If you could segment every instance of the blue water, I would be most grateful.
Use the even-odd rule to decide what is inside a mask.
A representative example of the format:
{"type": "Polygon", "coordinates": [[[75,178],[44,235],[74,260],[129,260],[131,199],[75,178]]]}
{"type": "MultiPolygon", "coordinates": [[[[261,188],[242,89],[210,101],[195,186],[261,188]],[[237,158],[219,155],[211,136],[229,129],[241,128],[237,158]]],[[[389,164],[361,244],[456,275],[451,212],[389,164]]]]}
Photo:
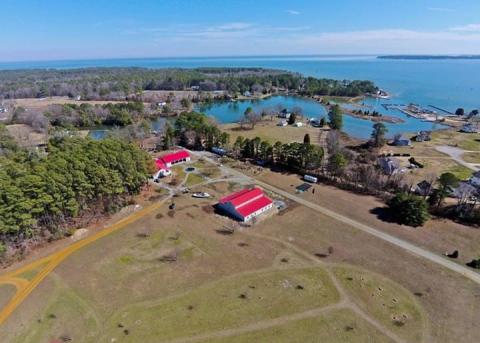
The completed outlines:
{"type": "MultiPolygon", "coordinates": [[[[100,140],[106,138],[109,134],[111,131],[111,129],[107,127],[101,127],[90,130],[89,131],[89,136],[96,140],[100,140]]],[[[163,117],[161,117],[150,121],[151,130],[155,131],[160,132],[162,131],[168,119],[163,117]]],[[[121,128],[121,130],[125,129],[126,128],[121,128]]]]}
{"type": "MultiPolygon", "coordinates": [[[[241,57],[219,58],[163,58],[57,61],[19,62],[0,63],[0,69],[45,68],[59,68],[64,69],[86,67],[123,67],[132,66],[152,68],[179,67],[187,68],[202,67],[259,67],[281,69],[297,72],[310,76],[340,79],[366,79],[374,81],[377,85],[392,94],[393,98],[387,102],[399,104],[417,103],[423,106],[434,105],[452,112],[459,107],[463,107],[468,111],[480,107],[480,60],[381,60],[371,56],[307,56],[305,57],[241,57]]],[[[359,137],[366,137],[366,126],[371,126],[371,122],[345,116],[345,131],[359,137]]],[[[391,132],[399,128],[399,131],[417,131],[431,125],[415,119],[407,119],[407,123],[391,127],[391,132]]],[[[233,112],[217,113],[220,121],[227,121],[223,118],[233,118],[233,112]]],[[[392,111],[387,112],[379,106],[380,112],[390,115],[398,115],[405,119],[403,114],[392,111]]],[[[321,109],[313,106],[312,111],[321,114],[321,109]]],[[[305,112],[311,111],[307,102],[305,112]]]]}
{"type": "MultiPolygon", "coordinates": [[[[211,104],[199,106],[195,109],[215,117],[221,123],[227,123],[236,122],[241,118],[248,107],[252,107],[257,113],[261,113],[265,109],[275,109],[279,106],[291,110],[295,107],[302,107],[304,118],[317,118],[326,117],[327,113],[325,107],[315,101],[292,96],[274,96],[263,100],[248,100],[233,102],[219,102],[211,104]]],[[[406,122],[398,124],[384,123],[388,130],[388,136],[393,137],[396,133],[414,132],[422,130],[431,130],[443,128],[444,126],[436,124],[425,122],[409,117],[398,111],[387,111],[380,106],[380,102],[374,99],[366,99],[365,104],[371,112],[374,109],[386,114],[400,117],[406,122]]],[[[370,136],[374,122],[344,115],[344,131],[357,138],[368,139],[370,136]]]]}

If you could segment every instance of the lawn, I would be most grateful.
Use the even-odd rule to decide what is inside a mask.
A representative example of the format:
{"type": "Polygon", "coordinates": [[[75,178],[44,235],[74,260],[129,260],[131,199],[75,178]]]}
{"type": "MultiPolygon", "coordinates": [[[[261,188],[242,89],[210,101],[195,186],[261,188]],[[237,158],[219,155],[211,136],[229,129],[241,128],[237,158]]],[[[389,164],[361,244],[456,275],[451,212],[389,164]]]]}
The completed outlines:
{"type": "Polygon", "coordinates": [[[16,291],[16,289],[13,285],[5,284],[1,284],[0,287],[0,308],[7,304],[14,295],[16,291]]]}
{"type": "Polygon", "coordinates": [[[117,333],[119,324],[130,329],[130,334],[121,340],[125,342],[149,342],[168,341],[176,338],[192,336],[212,331],[243,326],[265,320],[322,307],[336,303],[339,299],[338,293],[324,270],[317,268],[282,270],[245,274],[229,278],[203,286],[185,294],[161,301],[153,301],[141,306],[133,306],[122,311],[112,318],[104,330],[104,342],[117,333]],[[297,289],[300,284],[304,289],[297,289]]]}
{"type": "Polygon", "coordinates": [[[238,136],[242,136],[246,138],[252,139],[258,136],[263,140],[265,140],[273,144],[278,141],[285,143],[296,142],[303,142],[304,137],[307,132],[310,136],[312,144],[319,142],[319,137],[322,132],[326,134],[322,129],[311,127],[312,126],[296,127],[291,126],[283,127],[277,126],[277,124],[280,119],[275,119],[274,121],[266,120],[256,125],[254,130],[247,129],[245,130],[239,130],[238,124],[225,124],[221,126],[221,129],[230,134],[230,140],[233,144],[238,136]]]}
{"type": "Polygon", "coordinates": [[[91,310],[90,304],[79,296],[73,289],[65,287],[62,280],[53,276],[55,291],[55,296],[50,295],[44,298],[45,308],[35,321],[31,323],[23,333],[8,341],[13,343],[40,342],[49,342],[55,339],[60,339],[66,342],[68,338],[83,337],[84,341],[88,341],[94,338],[91,333],[96,332],[99,327],[98,319],[91,310]]]}
{"type": "Polygon", "coordinates": [[[473,152],[469,153],[465,153],[463,156],[463,158],[466,162],[471,163],[480,164],[480,152],[473,152]]]}
{"type": "Polygon", "coordinates": [[[453,174],[458,178],[461,180],[465,180],[469,179],[472,175],[473,171],[465,166],[456,164],[457,165],[452,166],[445,170],[445,172],[449,172],[453,174]]]}
{"type": "Polygon", "coordinates": [[[409,342],[421,342],[425,333],[425,320],[423,310],[412,294],[384,277],[349,267],[341,266],[333,269],[339,280],[352,298],[360,307],[394,333],[409,342]]]}
{"type": "Polygon", "coordinates": [[[448,145],[457,146],[462,149],[469,151],[480,151],[480,134],[475,134],[463,133],[459,132],[455,129],[450,129],[448,130],[442,130],[436,131],[432,133],[432,141],[428,144],[435,145],[448,145]]]}
{"type": "MultiPolygon", "coordinates": [[[[446,172],[451,172],[463,179],[467,178],[471,175],[472,171],[466,167],[459,164],[448,156],[436,150],[435,147],[428,142],[424,143],[416,143],[414,142],[411,147],[400,147],[388,146],[384,147],[383,151],[388,152],[404,154],[408,153],[418,161],[424,165],[424,168],[408,170],[406,174],[417,182],[431,178],[431,175],[436,175],[438,176],[446,172]]],[[[408,157],[401,157],[400,160],[403,161],[403,166],[408,165],[408,157]]]]}
{"type": "Polygon", "coordinates": [[[282,326],[259,330],[235,336],[230,336],[223,338],[203,340],[201,343],[239,343],[264,342],[287,343],[322,342],[335,343],[392,343],[395,342],[373,328],[366,322],[357,316],[352,311],[345,309],[339,310],[332,310],[323,315],[311,318],[288,322],[282,326]]]}
{"type": "Polygon", "coordinates": [[[184,181],[187,175],[186,174],[185,170],[186,166],[184,165],[178,165],[171,168],[172,172],[171,181],[172,184],[177,185],[184,181]]]}
{"type": "Polygon", "coordinates": [[[205,178],[200,175],[196,173],[189,173],[186,181],[185,186],[190,187],[191,187],[206,181],[205,178]]]}

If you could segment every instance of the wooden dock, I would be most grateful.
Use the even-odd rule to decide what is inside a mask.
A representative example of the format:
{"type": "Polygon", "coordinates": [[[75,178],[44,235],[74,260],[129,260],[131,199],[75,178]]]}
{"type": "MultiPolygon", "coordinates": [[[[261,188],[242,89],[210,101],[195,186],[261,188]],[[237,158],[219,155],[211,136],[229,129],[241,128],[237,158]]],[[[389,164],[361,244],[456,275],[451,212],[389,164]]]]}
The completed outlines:
{"type": "Polygon", "coordinates": [[[451,115],[453,115],[455,114],[449,111],[438,107],[433,105],[429,105],[429,107],[430,107],[443,112],[451,115]]]}

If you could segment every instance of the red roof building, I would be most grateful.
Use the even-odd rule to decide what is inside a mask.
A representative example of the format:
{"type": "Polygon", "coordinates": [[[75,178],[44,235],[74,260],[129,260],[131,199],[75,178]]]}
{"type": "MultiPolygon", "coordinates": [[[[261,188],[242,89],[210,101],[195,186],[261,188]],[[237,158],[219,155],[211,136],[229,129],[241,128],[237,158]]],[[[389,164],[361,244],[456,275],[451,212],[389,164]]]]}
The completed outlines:
{"type": "Polygon", "coordinates": [[[168,169],[164,162],[160,159],[156,159],[155,162],[157,169],[158,170],[164,170],[168,169]]]}
{"type": "Polygon", "coordinates": [[[273,207],[273,203],[271,199],[266,196],[260,188],[255,187],[250,189],[245,189],[220,199],[218,207],[231,215],[238,220],[246,222],[259,215],[269,210],[273,207]]]}
{"type": "Polygon", "coordinates": [[[187,162],[191,160],[189,153],[185,150],[182,150],[167,154],[161,157],[156,161],[157,167],[161,166],[160,165],[159,163],[163,163],[166,168],[170,168],[174,165],[187,162]]]}

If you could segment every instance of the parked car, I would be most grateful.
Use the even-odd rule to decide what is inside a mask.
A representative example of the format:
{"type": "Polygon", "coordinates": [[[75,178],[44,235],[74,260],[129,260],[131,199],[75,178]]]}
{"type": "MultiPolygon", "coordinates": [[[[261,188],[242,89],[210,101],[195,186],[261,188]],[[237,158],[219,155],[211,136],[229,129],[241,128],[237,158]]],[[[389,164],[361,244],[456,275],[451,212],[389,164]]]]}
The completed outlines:
{"type": "Polygon", "coordinates": [[[318,182],[318,178],[310,175],[304,175],[304,180],[312,183],[316,183],[318,182]]]}

